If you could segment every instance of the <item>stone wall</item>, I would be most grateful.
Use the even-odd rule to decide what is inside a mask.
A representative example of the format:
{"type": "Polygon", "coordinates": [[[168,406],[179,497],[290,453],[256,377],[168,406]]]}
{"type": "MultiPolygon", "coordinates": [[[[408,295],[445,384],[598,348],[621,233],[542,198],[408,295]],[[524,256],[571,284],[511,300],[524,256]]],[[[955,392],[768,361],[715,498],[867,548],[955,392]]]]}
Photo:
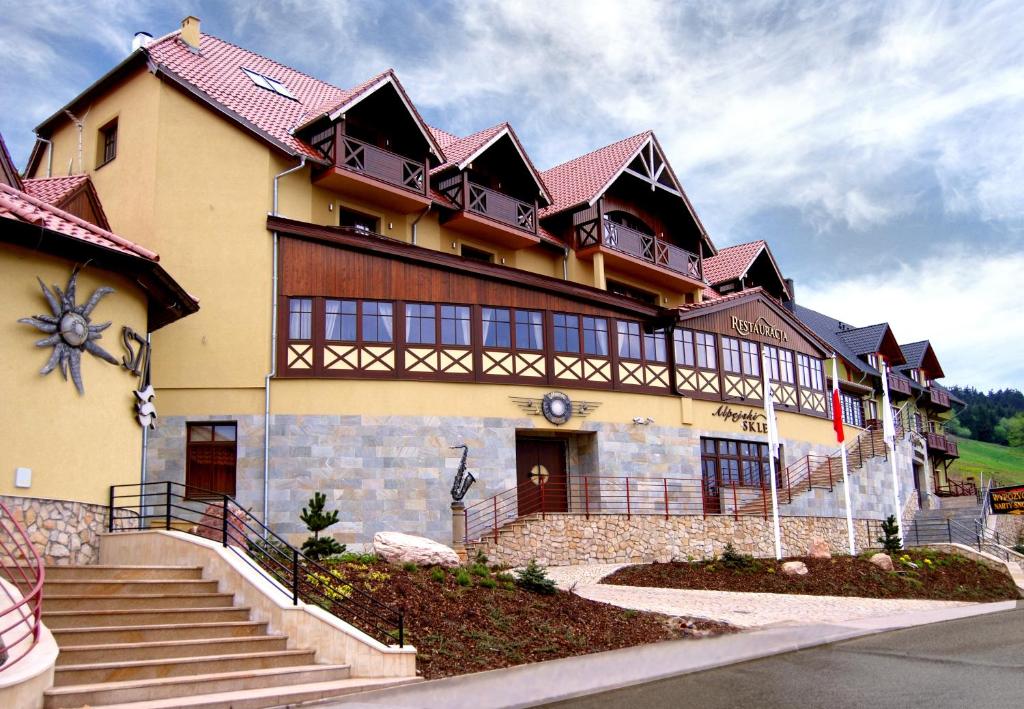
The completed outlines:
{"type": "MultiPolygon", "coordinates": [[[[592,563],[633,563],[666,562],[673,559],[706,558],[722,552],[729,542],[740,552],[761,557],[774,557],[774,538],[771,518],[714,516],[600,515],[548,514],[543,518],[532,518],[501,530],[496,541],[490,536],[471,546],[470,555],[481,550],[492,562],[518,566],[534,559],[547,566],[592,563]]],[[[781,517],[780,523],[784,556],[805,555],[813,537],[824,538],[833,554],[848,553],[847,521],[842,518],[810,517],[781,517]]],[[[866,520],[854,520],[855,543],[860,550],[869,544],[866,520]]]]}
{"type": "Polygon", "coordinates": [[[11,496],[0,496],[0,500],[10,509],[13,517],[22,525],[46,565],[77,564],[91,564],[97,562],[99,551],[99,534],[105,530],[107,522],[107,510],[105,506],[69,501],[11,496]]]}
{"type": "Polygon", "coordinates": [[[1010,515],[990,515],[988,520],[991,520],[991,529],[997,533],[1003,545],[1013,547],[1019,539],[1024,543],[1024,516],[1010,515]]]}

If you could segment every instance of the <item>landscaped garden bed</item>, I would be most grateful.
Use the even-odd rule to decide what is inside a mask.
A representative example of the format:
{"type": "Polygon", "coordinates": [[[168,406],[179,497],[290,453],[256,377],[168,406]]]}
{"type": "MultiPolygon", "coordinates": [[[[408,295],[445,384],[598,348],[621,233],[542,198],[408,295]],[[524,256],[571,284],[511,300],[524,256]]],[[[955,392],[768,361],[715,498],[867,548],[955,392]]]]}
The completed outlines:
{"type": "Polygon", "coordinates": [[[341,590],[347,583],[370,592],[377,600],[405,610],[406,642],[416,647],[418,674],[431,679],[680,638],[698,638],[737,630],[728,624],[701,619],[681,619],[618,608],[564,592],[543,593],[518,586],[513,575],[479,563],[450,570],[388,564],[371,555],[364,556],[348,554],[321,562],[345,581],[334,584],[341,590]]]}
{"type": "Polygon", "coordinates": [[[773,559],[753,559],[732,554],[706,561],[678,561],[624,567],[602,580],[604,584],[682,589],[899,599],[923,599],[976,602],[1018,599],[1019,593],[1012,580],[1005,574],[960,555],[916,549],[893,554],[894,571],[885,571],[869,561],[870,553],[857,557],[839,556],[829,559],[798,557],[777,561],[773,559]],[[785,575],[781,569],[784,561],[801,561],[808,569],[807,575],[785,575]]]}

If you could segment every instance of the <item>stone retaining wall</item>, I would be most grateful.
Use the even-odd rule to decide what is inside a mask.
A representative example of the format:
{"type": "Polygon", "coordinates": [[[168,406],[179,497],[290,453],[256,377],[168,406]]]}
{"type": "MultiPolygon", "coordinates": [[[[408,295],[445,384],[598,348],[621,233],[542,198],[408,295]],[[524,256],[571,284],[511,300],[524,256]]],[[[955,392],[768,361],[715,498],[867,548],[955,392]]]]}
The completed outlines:
{"type": "MultiPolygon", "coordinates": [[[[491,562],[519,566],[533,559],[545,565],[561,565],[595,563],[633,563],[666,562],[673,559],[708,558],[723,551],[727,543],[732,543],[736,551],[761,557],[774,557],[774,539],[771,520],[760,517],[699,516],[617,515],[593,515],[588,519],[583,515],[549,513],[545,517],[526,520],[499,532],[497,541],[489,537],[470,546],[470,555],[478,550],[486,554],[491,562]]],[[[783,556],[805,555],[813,537],[824,538],[833,554],[847,553],[848,549],[847,527],[845,518],[813,517],[781,517],[783,556]]],[[[859,550],[870,543],[866,520],[854,520],[855,541],[859,550]]]]}
{"type": "Polygon", "coordinates": [[[10,496],[0,496],[0,500],[10,509],[14,518],[23,525],[30,539],[46,565],[77,564],[97,563],[99,551],[99,534],[105,530],[107,519],[106,506],[72,501],[10,496]]]}
{"type": "Polygon", "coordinates": [[[1008,515],[991,515],[990,519],[994,519],[994,531],[999,534],[1002,543],[1006,546],[1012,547],[1016,544],[1018,539],[1024,540],[1024,516],[1008,515]]]}

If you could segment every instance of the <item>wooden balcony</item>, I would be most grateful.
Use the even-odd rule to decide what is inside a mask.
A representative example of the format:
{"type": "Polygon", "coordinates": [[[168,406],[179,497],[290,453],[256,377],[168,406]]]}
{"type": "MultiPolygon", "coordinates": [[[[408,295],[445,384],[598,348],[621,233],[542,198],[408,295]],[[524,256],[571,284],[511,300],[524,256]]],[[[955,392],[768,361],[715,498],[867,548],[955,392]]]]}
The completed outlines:
{"type": "Polygon", "coordinates": [[[935,433],[931,432],[926,434],[926,438],[928,451],[938,457],[945,458],[959,458],[958,444],[953,440],[940,433],[935,433]]]}
{"type": "Polygon", "coordinates": [[[951,408],[949,396],[947,392],[934,386],[928,388],[929,399],[932,407],[936,409],[947,410],[951,408]]]}
{"type": "Polygon", "coordinates": [[[576,223],[577,254],[584,259],[598,252],[603,253],[607,267],[636,276],[647,281],[671,287],[691,287],[702,284],[702,260],[698,255],[650,235],[599,217],[593,208],[576,215],[578,217],[593,212],[596,218],[576,223]]]}
{"type": "Polygon", "coordinates": [[[537,204],[519,200],[496,190],[475,183],[469,180],[467,173],[463,172],[443,180],[436,188],[460,209],[444,221],[445,226],[514,249],[524,248],[537,244],[540,240],[537,234],[537,204]]]}
{"type": "Polygon", "coordinates": [[[888,377],[888,386],[890,394],[893,398],[907,398],[912,395],[912,391],[910,381],[904,378],[889,374],[888,377]]]}
{"type": "Polygon", "coordinates": [[[429,175],[426,162],[414,160],[342,134],[334,134],[330,137],[321,134],[322,141],[314,143],[320,152],[333,160],[333,166],[327,168],[314,177],[314,184],[356,197],[384,208],[406,213],[422,210],[430,203],[429,190],[429,175]]]}

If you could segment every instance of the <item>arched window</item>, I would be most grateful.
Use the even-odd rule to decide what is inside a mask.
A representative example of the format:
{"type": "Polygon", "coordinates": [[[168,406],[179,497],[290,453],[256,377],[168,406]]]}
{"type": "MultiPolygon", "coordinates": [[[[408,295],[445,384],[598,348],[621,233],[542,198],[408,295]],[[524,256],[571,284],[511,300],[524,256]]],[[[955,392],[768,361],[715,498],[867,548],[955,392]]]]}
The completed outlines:
{"type": "Polygon", "coordinates": [[[647,235],[654,236],[655,231],[642,220],[634,215],[620,210],[613,210],[605,213],[605,219],[647,235]]]}

